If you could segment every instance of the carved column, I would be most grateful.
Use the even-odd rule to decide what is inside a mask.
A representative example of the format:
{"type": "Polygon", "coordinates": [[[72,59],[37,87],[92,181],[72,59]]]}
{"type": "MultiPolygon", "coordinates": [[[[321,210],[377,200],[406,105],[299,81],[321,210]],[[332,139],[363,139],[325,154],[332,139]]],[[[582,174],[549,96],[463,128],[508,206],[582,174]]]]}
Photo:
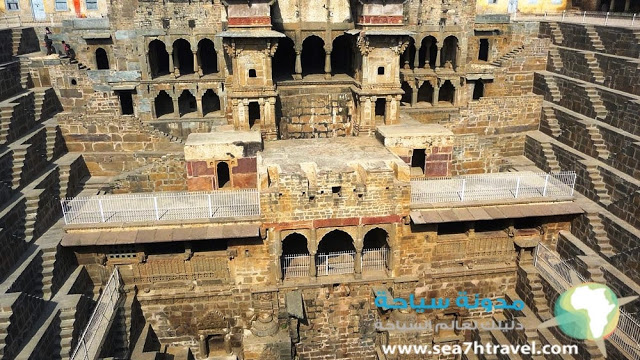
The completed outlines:
{"type": "Polygon", "coordinates": [[[421,49],[421,47],[416,45],[416,50],[414,56],[414,69],[418,68],[420,67],[419,60],[419,56],[421,49]]]}
{"type": "Polygon", "coordinates": [[[179,77],[181,75],[180,72],[180,64],[179,57],[176,51],[172,51],[172,55],[174,64],[174,68],[173,72],[175,77],[179,77]]]}
{"type": "Polygon", "coordinates": [[[414,107],[417,105],[418,93],[419,89],[414,85],[415,86],[411,86],[412,91],[411,96],[411,106],[414,107]]]}
{"type": "Polygon", "coordinates": [[[392,100],[388,95],[385,99],[385,109],[384,124],[386,125],[390,125],[393,121],[392,122],[392,117],[391,110],[392,112],[391,106],[391,102],[392,100]]]}
{"type": "MultiPolygon", "coordinates": [[[[203,112],[202,97],[197,95],[196,95],[197,111],[197,113],[199,117],[204,117],[203,112]]],[[[197,92],[195,93],[197,94],[197,92]]]]}
{"type": "Polygon", "coordinates": [[[202,334],[200,334],[199,337],[198,346],[199,344],[199,353],[202,355],[200,356],[208,357],[208,352],[207,345],[206,336],[202,334]]]}
{"type": "Polygon", "coordinates": [[[194,72],[199,75],[202,76],[202,71],[200,65],[198,53],[197,51],[193,51],[194,67],[194,72]]]}
{"type": "Polygon", "coordinates": [[[301,55],[301,51],[297,50],[296,51],[295,69],[295,73],[294,78],[297,79],[302,79],[302,70],[301,55]]]}
{"type": "Polygon", "coordinates": [[[411,68],[409,63],[410,61],[410,51],[408,50],[403,54],[404,58],[404,69],[409,69],[411,68]]]}
{"type": "Polygon", "coordinates": [[[273,244],[274,252],[275,257],[276,257],[274,265],[275,265],[275,278],[278,283],[281,283],[284,277],[281,260],[282,256],[282,252],[281,231],[273,231],[276,229],[271,228],[267,230],[273,244]]]}
{"type": "Polygon", "coordinates": [[[180,117],[179,108],[179,101],[178,97],[175,97],[175,93],[172,98],[172,99],[174,106],[174,115],[176,118],[180,117]]]}
{"type": "Polygon", "coordinates": [[[325,79],[330,79],[331,77],[332,68],[331,67],[331,51],[327,51],[325,55],[325,69],[324,67],[325,74],[325,79]]]}
{"type": "Polygon", "coordinates": [[[436,59],[435,66],[436,68],[441,67],[441,57],[442,47],[438,45],[436,55],[436,59]]]}
{"type": "Polygon", "coordinates": [[[310,237],[307,243],[308,250],[310,255],[309,270],[309,274],[311,278],[315,281],[317,274],[316,262],[317,246],[317,233],[315,228],[312,228],[310,232],[310,237]]]}
{"type": "Polygon", "coordinates": [[[426,43],[425,58],[425,62],[423,67],[425,68],[425,69],[430,67],[431,50],[432,40],[429,38],[426,43]]]}
{"type": "Polygon", "coordinates": [[[169,55],[168,57],[169,59],[169,70],[170,74],[173,74],[175,69],[174,68],[173,49],[169,47],[168,46],[167,51],[169,55]]]}
{"type": "Polygon", "coordinates": [[[357,234],[354,240],[354,246],[356,251],[354,265],[355,269],[356,278],[362,278],[362,256],[364,231],[362,226],[357,226],[357,234]]]}
{"type": "Polygon", "coordinates": [[[432,103],[433,106],[437,106],[438,104],[439,92],[440,88],[439,84],[435,84],[437,85],[434,87],[432,103]]]}

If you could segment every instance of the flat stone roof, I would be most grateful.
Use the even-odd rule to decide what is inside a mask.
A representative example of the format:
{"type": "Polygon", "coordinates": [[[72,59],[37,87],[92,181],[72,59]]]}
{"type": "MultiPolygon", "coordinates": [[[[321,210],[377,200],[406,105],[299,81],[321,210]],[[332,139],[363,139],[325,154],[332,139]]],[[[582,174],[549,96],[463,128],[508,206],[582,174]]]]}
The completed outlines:
{"type": "Polygon", "coordinates": [[[452,131],[439,124],[406,123],[391,125],[383,125],[377,126],[377,131],[384,137],[402,137],[425,136],[430,136],[455,135],[452,131]]]}
{"type": "Polygon", "coordinates": [[[220,131],[222,132],[199,133],[190,133],[185,143],[185,146],[197,146],[213,144],[222,144],[241,143],[258,142],[262,141],[260,132],[256,131],[220,131]]]}
{"type": "Polygon", "coordinates": [[[276,165],[284,172],[301,172],[301,163],[316,163],[318,171],[354,171],[350,164],[358,164],[368,169],[390,169],[387,162],[396,162],[404,164],[397,156],[393,154],[374,138],[368,137],[337,137],[339,138],[305,139],[283,140],[265,143],[265,148],[262,154],[262,162],[264,166],[276,165]]]}

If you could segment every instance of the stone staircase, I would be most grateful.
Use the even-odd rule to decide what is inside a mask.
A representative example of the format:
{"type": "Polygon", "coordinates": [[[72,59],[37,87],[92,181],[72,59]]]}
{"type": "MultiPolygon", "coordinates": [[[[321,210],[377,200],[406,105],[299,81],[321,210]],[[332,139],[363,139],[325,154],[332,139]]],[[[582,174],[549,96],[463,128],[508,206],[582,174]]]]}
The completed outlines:
{"type": "Polygon", "coordinates": [[[604,52],[606,51],[604,46],[599,35],[595,29],[595,27],[591,25],[585,25],[584,27],[592,45],[595,50],[600,52],[604,52]]]}
{"type": "Polygon", "coordinates": [[[557,104],[562,100],[562,95],[557,85],[553,76],[548,76],[545,74],[544,78],[553,102],[557,104]]]}
{"type": "Polygon", "coordinates": [[[597,163],[587,162],[585,164],[590,179],[593,186],[594,191],[599,203],[603,205],[604,207],[608,207],[612,202],[604,181],[598,169],[597,163]]]}
{"type": "Polygon", "coordinates": [[[540,130],[547,134],[556,138],[562,135],[562,132],[553,107],[549,106],[543,106],[543,120],[540,124],[540,130]]]}
{"type": "Polygon", "coordinates": [[[20,45],[22,38],[22,33],[21,28],[14,28],[12,31],[12,44],[13,54],[19,54],[20,45]]]}
{"type": "Polygon", "coordinates": [[[599,215],[596,213],[588,213],[584,216],[589,220],[589,225],[590,231],[594,238],[600,251],[603,255],[610,256],[616,255],[610,243],[610,240],[605,230],[599,215]]]}
{"type": "Polygon", "coordinates": [[[42,282],[43,298],[47,300],[52,299],[52,286],[54,273],[54,269],[56,260],[57,246],[50,247],[42,247],[43,252],[42,259],[43,260],[42,267],[43,267],[42,274],[43,278],[42,282]]]}
{"type": "Polygon", "coordinates": [[[587,130],[592,141],[599,158],[605,160],[609,158],[610,154],[607,148],[605,141],[602,136],[600,132],[595,124],[591,124],[587,129],[587,130]]]}
{"type": "Polygon", "coordinates": [[[585,91],[592,105],[594,111],[596,115],[596,119],[602,120],[606,118],[608,112],[601,99],[598,91],[595,87],[591,86],[585,86],[585,91]]]}
{"type": "Polygon", "coordinates": [[[562,45],[564,41],[564,38],[562,32],[559,27],[557,23],[549,23],[550,29],[551,29],[552,41],[553,43],[558,45],[562,45]]]}
{"type": "Polygon", "coordinates": [[[13,160],[12,175],[13,173],[12,180],[12,189],[16,190],[20,187],[21,183],[21,179],[22,171],[26,157],[27,150],[27,146],[22,145],[13,147],[13,160]]]}
{"type": "Polygon", "coordinates": [[[527,280],[531,288],[531,292],[533,301],[533,305],[535,312],[539,318],[544,320],[553,317],[547,301],[542,285],[541,281],[540,276],[536,270],[532,266],[531,268],[524,269],[527,270],[527,280]]]}
{"type": "Polygon", "coordinates": [[[50,161],[54,160],[57,134],[59,128],[58,124],[54,121],[49,121],[45,123],[46,133],[46,152],[47,160],[50,161]]]}
{"type": "Polygon", "coordinates": [[[139,120],[139,121],[141,125],[146,131],[155,135],[161,138],[165,138],[171,142],[183,145],[185,143],[183,139],[177,136],[174,136],[170,134],[164,132],[157,128],[151,124],[149,124],[141,120],[139,120]]]}
{"type": "Polygon", "coordinates": [[[599,62],[592,52],[582,52],[586,60],[590,70],[593,77],[593,81],[599,84],[603,84],[605,80],[604,74],[600,68],[599,62]]]}
{"type": "Polygon", "coordinates": [[[563,64],[561,56],[559,51],[556,47],[552,46],[549,49],[549,58],[551,62],[553,72],[561,72],[562,67],[563,69],[563,64]]]}
{"type": "Polygon", "coordinates": [[[511,50],[497,59],[491,62],[491,64],[495,66],[500,67],[504,64],[503,63],[515,57],[526,48],[523,44],[520,46],[515,48],[511,50]]]}
{"type": "Polygon", "coordinates": [[[559,163],[555,155],[552,145],[549,143],[541,143],[541,145],[548,169],[548,172],[560,172],[561,170],[559,163]]]}

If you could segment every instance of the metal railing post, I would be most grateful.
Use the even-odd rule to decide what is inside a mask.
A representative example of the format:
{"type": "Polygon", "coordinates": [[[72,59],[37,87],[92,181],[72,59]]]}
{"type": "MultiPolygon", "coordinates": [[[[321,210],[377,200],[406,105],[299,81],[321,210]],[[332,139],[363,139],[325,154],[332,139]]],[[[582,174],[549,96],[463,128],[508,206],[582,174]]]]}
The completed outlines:
{"type": "Polygon", "coordinates": [[[462,183],[461,196],[461,201],[464,201],[465,196],[466,180],[467,179],[463,179],[462,183]]]}
{"type": "Polygon", "coordinates": [[[562,15],[562,20],[560,21],[564,21],[565,20],[566,10],[563,10],[562,15]]]}
{"type": "Polygon", "coordinates": [[[545,183],[543,191],[543,197],[546,197],[547,189],[548,185],[549,175],[547,174],[545,178],[545,183]]]}
{"type": "Polygon", "coordinates": [[[212,201],[211,194],[208,194],[208,201],[209,213],[209,217],[212,218],[213,216],[212,201]]]}
{"type": "Polygon", "coordinates": [[[574,173],[572,179],[571,192],[571,196],[575,195],[574,194],[575,187],[577,179],[577,174],[574,173]]]}
{"type": "Polygon", "coordinates": [[[636,17],[636,15],[634,12],[632,19],[631,26],[634,26],[635,21],[636,17]]]}
{"type": "Polygon", "coordinates": [[[583,11],[582,23],[585,23],[586,17],[586,11],[583,11]]]}
{"type": "Polygon", "coordinates": [[[609,15],[611,13],[607,12],[606,15],[605,21],[605,25],[609,24],[608,23],[609,15]]]}
{"type": "Polygon", "coordinates": [[[160,220],[158,206],[157,199],[158,198],[154,196],[154,204],[155,210],[156,220],[160,220]]]}
{"type": "Polygon", "coordinates": [[[515,194],[515,198],[517,199],[518,197],[520,185],[521,178],[519,176],[517,179],[517,184],[515,194]]]}
{"type": "Polygon", "coordinates": [[[101,221],[104,223],[105,221],[106,223],[103,209],[102,200],[102,199],[100,199],[98,200],[99,208],[101,217],[101,221]]]}

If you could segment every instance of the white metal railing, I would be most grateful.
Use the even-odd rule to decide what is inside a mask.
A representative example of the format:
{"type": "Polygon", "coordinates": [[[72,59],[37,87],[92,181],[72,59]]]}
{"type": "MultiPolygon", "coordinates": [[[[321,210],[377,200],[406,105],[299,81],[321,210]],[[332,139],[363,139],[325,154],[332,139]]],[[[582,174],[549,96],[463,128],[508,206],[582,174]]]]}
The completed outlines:
{"type": "Polygon", "coordinates": [[[107,282],[98,300],[91,316],[70,358],[72,360],[93,360],[98,356],[103,342],[109,328],[109,323],[114,319],[121,295],[121,279],[117,266],[107,282]]]}
{"type": "Polygon", "coordinates": [[[213,218],[254,216],[260,214],[259,192],[255,189],[245,189],[243,190],[183,193],[147,193],[82,197],[67,199],[61,201],[65,224],[85,224],[119,222],[138,222],[172,220],[183,220],[213,218]]]}
{"type": "Polygon", "coordinates": [[[456,177],[447,177],[415,180],[411,180],[411,204],[423,204],[428,203],[500,200],[509,199],[545,197],[573,196],[576,179],[576,172],[544,173],[518,172],[508,172],[456,177]]]}
{"type": "MultiPolygon", "coordinates": [[[[589,282],[586,279],[570,266],[556,253],[541,243],[539,243],[536,249],[534,260],[534,265],[547,281],[553,282],[560,290],[565,291],[573,286],[571,280],[573,274],[582,282],[589,282]]],[[[616,330],[612,333],[608,339],[613,342],[626,352],[630,359],[640,360],[640,322],[622,309],[620,309],[620,316],[616,330]]]]}
{"type": "Polygon", "coordinates": [[[310,271],[311,256],[308,254],[296,254],[292,255],[284,255],[282,260],[282,264],[283,278],[304,277],[308,277],[310,274],[309,269],[310,271]]]}
{"type": "Polygon", "coordinates": [[[333,252],[317,254],[316,260],[317,276],[335,275],[342,274],[351,274],[355,272],[355,251],[343,251],[339,252],[333,252]]]}
{"type": "Polygon", "coordinates": [[[512,20],[526,21],[530,20],[535,21],[552,21],[584,24],[593,25],[603,25],[625,27],[636,27],[640,26],[638,19],[638,14],[634,13],[602,12],[604,11],[593,11],[571,12],[564,11],[560,13],[549,14],[547,13],[535,15],[531,14],[531,15],[512,14],[512,20]]]}
{"type": "Polygon", "coordinates": [[[380,271],[388,269],[389,249],[390,248],[384,247],[383,248],[363,249],[362,253],[362,257],[361,266],[363,272],[370,271],[380,271]]]}

